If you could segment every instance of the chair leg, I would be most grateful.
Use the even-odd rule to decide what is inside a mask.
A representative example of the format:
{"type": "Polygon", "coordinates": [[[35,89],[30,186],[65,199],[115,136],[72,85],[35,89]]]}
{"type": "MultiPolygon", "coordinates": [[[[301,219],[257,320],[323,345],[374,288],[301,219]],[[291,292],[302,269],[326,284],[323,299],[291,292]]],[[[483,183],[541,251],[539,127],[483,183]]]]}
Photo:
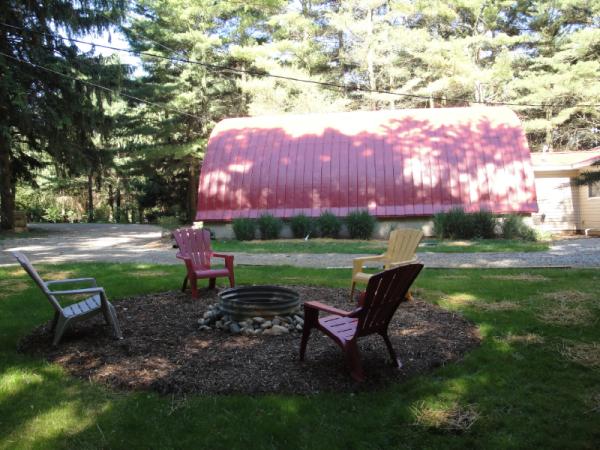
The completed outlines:
{"type": "Polygon", "coordinates": [[[398,358],[387,333],[388,332],[382,332],[381,335],[384,340],[385,343],[393,363],[397,368],[401,368],[402,367],[402,363],[400,359],[398,358]]]}
{"type": "Polygon", "coordinates": [[[55,312],[54,316],[52,321],[50,330],[53,331],[55,331],[60,315],[60,313],[59,312],[55,312]]]}
{"type": "Polygon", "coordinates": [[[305,308],[303,331],[300,348],[300,361],[304,360],[305,354],[306,349],[309,337],[312,330],[318,323],[318,317],[319,311],[315,309],[311,308],[305,308]]]}
{"type": "Polygon", "coordinates": [[[198,298],[197,279],[195,278],[193,278],[189,280],[192,293],[192,298],[196,299],[198,298]]]}
{"type": "Polygon", "coordinates": [[[305,357],[305,354],[307,345],[310,335],[312,328],[312,327],[308,325],[305,321],[303,328],[303,332],[301,340],[300,351],[300,360],[303,361],[305,357]]]}
{"type": "Polygon", "coordinates": [[[187,288],[188,280],[188,275],[186,275],[183,281],[183,283],[181,291],[184,292],[185,292],[186,288],[187,288]]]}
{"type": "Polygon", "coordinates": [[[65,318],[64,316],[60,315],[57,321],[56,326],[54,330],[54,336],[52,345],[55,346],[59,343],[69,323],[69,319],[65,318]]]}
{"type": "Polygon", "coordinates": [[[216,278],[209,278],[209,289],[215,289],[216,285],[216,278]]]}
{"type": "Polygon", "coordinates": [[[107,310],[103,312],[108,323],[112,326],[114,337],[117,339],[123,339],[122,331],[121,331],[118,320],[115,308],[111,303],[107,303],[107,310]]]}
{"type": "Polygon", "coordinates": [[[353,379],[358,382],[361,382],[365,380],[365,377],[360,360],[360,357],[356,343],[356,341],[350,341],[345,345],[344,350],[347,362],[350,369],[350,374],[353,379]]]}
{"type": "Polygon", "coordinates": [[[230,287],[235,287],[235,280],[233,271],[230,271],[229,276],[230,287]]]}
{"type": "Polygon", "coordinates": [[[354,282],[352,282],[350,297],[350,301],[353,301],[355,289],[356,283],[354,282]]]}

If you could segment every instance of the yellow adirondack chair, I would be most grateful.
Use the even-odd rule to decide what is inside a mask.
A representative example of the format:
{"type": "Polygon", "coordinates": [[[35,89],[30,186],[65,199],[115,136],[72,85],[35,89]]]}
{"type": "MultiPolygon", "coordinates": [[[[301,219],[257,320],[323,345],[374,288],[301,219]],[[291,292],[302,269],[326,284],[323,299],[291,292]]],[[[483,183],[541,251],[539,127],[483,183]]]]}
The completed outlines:
{"type": "MultiPolygon", "coordinates": [[[[370,262],[379,262],[383,264],[385,270],[395,267],[415,263],[417,259],[415,252],[418,245],[423,236],[423,231],[414,229],[395,229],[390,234],[387,251],[381,255],[356,258],[353,261],[352,284],[350,298],[353,299],[356,283],[368,284],[369,279],[375,274],[371,274],[363,272],[364,264],[370,262]]],[[[411,297],[410,292],[407,296],[411,297]]]]}

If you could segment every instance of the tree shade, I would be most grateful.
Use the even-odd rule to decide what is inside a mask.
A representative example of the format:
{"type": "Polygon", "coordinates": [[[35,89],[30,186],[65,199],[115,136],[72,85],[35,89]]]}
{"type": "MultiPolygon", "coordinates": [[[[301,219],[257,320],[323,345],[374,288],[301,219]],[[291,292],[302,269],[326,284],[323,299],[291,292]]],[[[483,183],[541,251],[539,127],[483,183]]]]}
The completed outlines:
{"type": "Polygon", "coordinates": [[[382,218],[425,216],[458,207],[468,211],[488,210],[495,213],[529,213],[537,211],[535,188],[528,146],[519,119],[510,109],[503,107],[424,109],[251,117],[224,120],[216,126],[210,138],[200,176],[196,220],[225,221],[240,217],[255,218],[266,212],[282,219],[301,214],[315,217],[327,209],[340,217],[358,209],[367,209],[372,215],[382,218]]]}

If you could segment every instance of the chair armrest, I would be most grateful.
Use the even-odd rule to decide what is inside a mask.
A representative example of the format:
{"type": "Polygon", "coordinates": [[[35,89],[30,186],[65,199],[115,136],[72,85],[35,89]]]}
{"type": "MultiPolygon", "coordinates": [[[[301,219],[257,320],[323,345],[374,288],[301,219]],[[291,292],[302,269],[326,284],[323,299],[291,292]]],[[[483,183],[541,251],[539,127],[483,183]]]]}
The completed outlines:
{"type": "Polygon", "coordinates": [[[220,258],[224,258],[225,265],[227,269],[228,269],[230,273],[233,273],[234,257],[234,255],[216,253],[212,253],[212,256],[215,257],[220,258]]]}
{"type": "Polygon", "coordinates": [[[389,262],[386,264],[387,268],[392,268],[409,265],[417,262],[419,258],[415,257],[409,260],[399,261],[393,262],[389,262]]]}
{"type": "Polygon", "coordinates": [[[90,282],[95,286],[97,286],[96,279],[94,278],[76,278],[74,279],[54,280],[45,282],[46,286],[54,285],[56,284],[73,283],[86,282],[90,282]]]}
{"type": "Polygon", "coordinates": [[[53,291],[49,291],[49,294],[54,295],[62,295],[85,294],[92,294],[99,293],[104,294],[104,289],[101,287],[95,287],[91,288],[77,289],[71,290],[53,291]]]}
{"type": "Polygon", "coordinates": [[[344,317],[348,317],[352,315],[354,311],[350,312],[339,309],[322,303],[317,301],[304,302],[304,309],[310,309],[319,310],[344,317]]]}
{"type": "Polygon", "coordinates": [[[233,259],[234,257],[234,255],[227,254],[213,253],[212,254],[213,257],[223,258],[227,259],[228,258],[233,259]]]}
{"type": "Polygon", "coordinates": [[[176,255],[176,258],[184,260],[186,260],[186,259],[190,260],[192,259],[188,256],[182,255],[179,251],[176,255]]]}
{"type": "Polygon", "coordinates": [[[384,260],[385,259],[385,255],[374,255],[376,256],[371,256],[354,258],[353,261],[353,266],[352,277],[354,277],[357,273],[362,272],[363,267],[365,262],[380,261],[384,260]]]}

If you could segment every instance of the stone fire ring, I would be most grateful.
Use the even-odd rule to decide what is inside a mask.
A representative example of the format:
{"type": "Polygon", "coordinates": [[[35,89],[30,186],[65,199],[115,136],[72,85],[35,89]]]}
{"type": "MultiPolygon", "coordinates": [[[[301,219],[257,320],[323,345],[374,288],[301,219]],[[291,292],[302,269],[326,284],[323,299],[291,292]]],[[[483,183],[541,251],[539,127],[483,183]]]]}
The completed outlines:
{"type": "Polygon", "coordinates": [[[224,314],[230,316],[237,321],[255,317],[262,317],[267,318],[292,314],[298,310],[300,303],[300,297],[298,293],[290,289],[278,286],[265,285],[261,286],[249,286],[230,288],[223,290],[218,294],[221,302],[220,307],[224,314]]]}

